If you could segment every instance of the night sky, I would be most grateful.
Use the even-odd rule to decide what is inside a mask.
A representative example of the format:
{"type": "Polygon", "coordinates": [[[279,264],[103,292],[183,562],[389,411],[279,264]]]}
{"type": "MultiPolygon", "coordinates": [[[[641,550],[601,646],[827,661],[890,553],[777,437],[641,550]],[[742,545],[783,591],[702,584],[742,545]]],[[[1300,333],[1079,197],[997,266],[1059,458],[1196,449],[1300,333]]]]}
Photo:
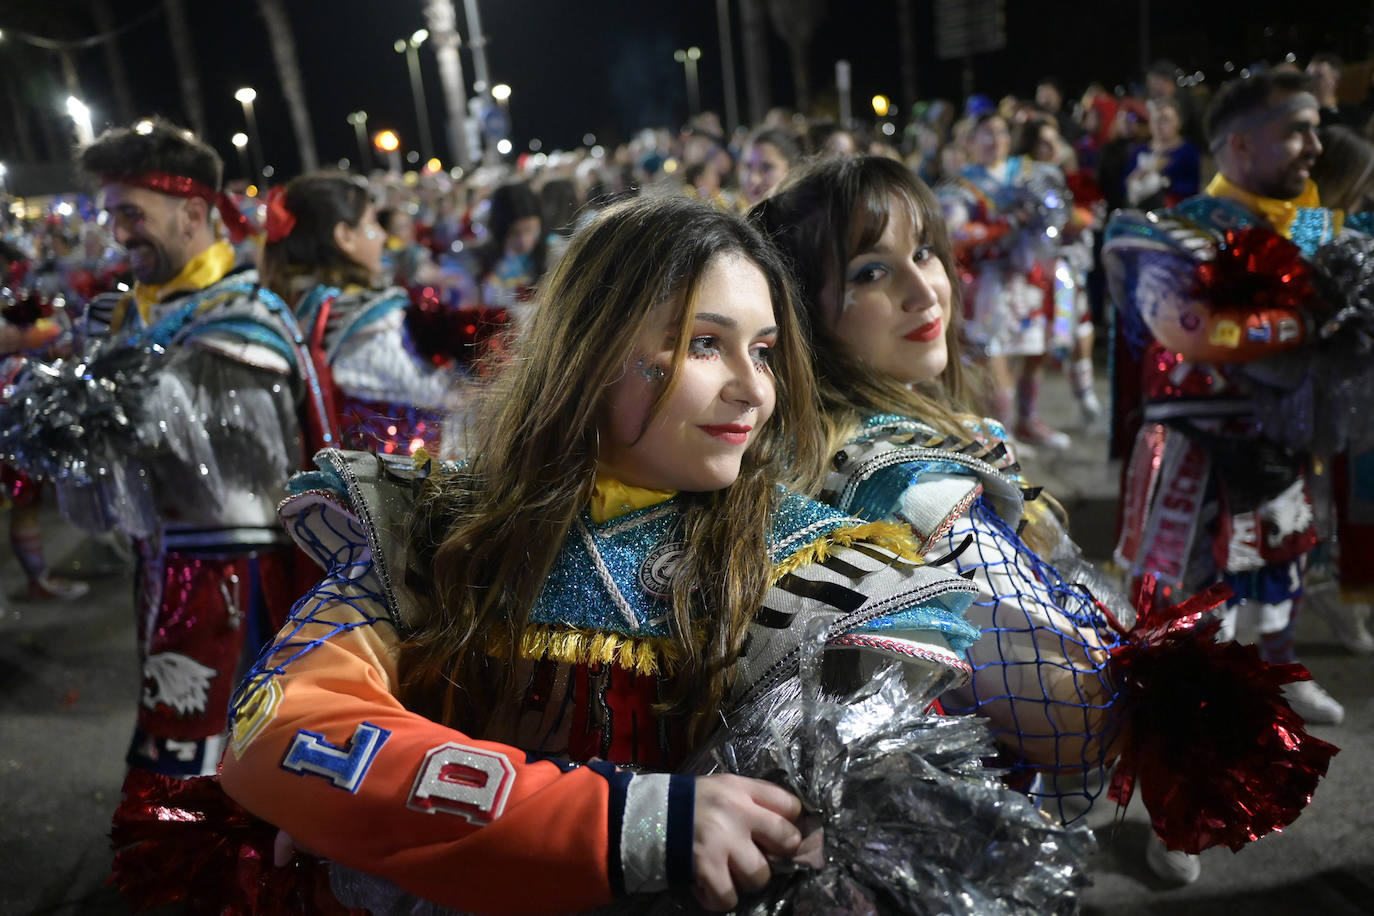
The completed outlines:
{"type": "MultiPolygon", "coordinates": [[[[638,126],[682,123],[687,107],[683,69],[672,57],[674,48],[699,45],[702,105],[722,111],[723,94],[714,0],[651,4],[638,0],[479,0],[493,81],[512,85],[511,112],[517,151],[537,136],[546,150],[574,146],[590,130],[604,143],[625,138],[638,126]]],[[[424,26],[420,0],[289,0],[321,160],[357,155],[353,129],[345,120],[350,110],[368,110],[371,130],[394,127],[408,150],[419,144],[405,58],[392,50],[392,41],[424,26]]],[[[1225,59],[1241,64],[1294,51],[1301,59],[1318,50],[1335,50],[1352,61],[1370,56],[1371,3],[1351,0],[1313,0],[1303,3],[1247,0],[1243,22],[1232,22],[1225,11],[1240,4],[1199,0],[1150,0],[1150,57],[1168,57],[1215,80],[1225,59]]],[[[1038,76],[1053,73],[1076,95],[1091,78],[1112,86],[1138,80],[1141,50],[1137,27],[1140,0],[1007,0],[1008,48],[975,57],[975,88],[981,92],[1030,94],[1038,76]]],[[[263,23],[254,1],[187,0],[211,142],[223,153],[230,177],[240,170],[228,138],[245,127],[234,89],[254,86],[266,160],[288,175],[299,168],[263,23]]],[[[833,1],[815,36],[809,61],[815,96],[834,105],[834,60],[847,57],[853,64],[855,112],[865,112],[874,92],[901,95],[894,0],[833,1]]],[[[185,123],[164,21],[160,13],[122,35],[118,44],[132,83],[137,115],[159,113],[185,123]]],[[[37,107],[65,99],[55,55],[9,39],[0,45],[0,77],[18,82],[30,122],[37,123],[37,107]]],[[[0,0],[0,27],[65,39],[98,32],[83,0],[0,0]]],[[[919,95],[953,97],[961,90],[961,62],[936,59],[932,0],[916,0],[919,95]]],[[[77,53],[82,87],[101,127],[115,110],[101,48],[77,53]]],[[[444,101],[432,50],[425,46],[420,57],[436,143],[447,161],[443,119],[444,101]]],[[[793,98],[786,47],[773,35],[770,46],[773,102],[789,105],[793,98]]],[[[0,92],[0,156],[15,158],[12,106],[0,92]]],[[[128,22],[160,4],[157,0],[109,0],[117,16],[128,22]]],[[[732,0],[740,112],[746,113],[737,0],[732,0]]],[[[52,128],[36,132],[41,149],[54,139],[52,128]]],[[[474,68],[466,48],[462,60],[470,88],[474,68]]],[[[459,31],[469,34],[458,0],[459,31]]]]}

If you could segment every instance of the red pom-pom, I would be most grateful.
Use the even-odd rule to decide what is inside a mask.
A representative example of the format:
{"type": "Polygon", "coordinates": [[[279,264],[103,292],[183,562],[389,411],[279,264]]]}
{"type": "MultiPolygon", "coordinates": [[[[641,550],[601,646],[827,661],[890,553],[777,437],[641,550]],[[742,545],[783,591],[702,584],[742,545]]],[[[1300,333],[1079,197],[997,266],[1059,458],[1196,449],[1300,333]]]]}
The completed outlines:
{"type": "Polygon", "coordinates": [[[1312,270],[1297,245],[1270,229],[1258,226],[1227,230],[1214,259],[1200,263],[1196,268],[1196,295],[1218,307],[1251,309],[1257,311],[1279,308],[1292,309],[1312,305],[1317,297],[1312,270]]]}
{"type": "Polygon", "coordinates": [[[1138,786],[1155,831],[1168,848],[1196,854],[1212,846],[1225,845],[1234,850],[1292,822],[1307,805],[1337,748],[1308,734],[1280,691],[1283,685],[1311,677],[1301,665],[1267,665],[1254,647],[1214,640],[1220,622],[1199,625],[1200,615],[1230,597],[1227,586],[1216,586],[1174,607],[1156,607],[1154,576],[1146,576],[1137,604],[1141,614],[1124,643],[1112,652],[1111,667],[1122,696],[1120,716],[1126,735],[1109,796],[1124,806],[1138,786]]]}
{"type": "Polygon", "coordinates": [[[411,300],[406,319],[412,342],[420,355],[438,365],[453,363],[466,368],[480,363],[486,358],[503,350],[500,339],[507,330],[510,315],[504,308],[452,307],[441,302],[434,287],[419,287],[411,290],[411,300]]]}
{"type": "Polygon", "coordinates": [[[215,777],[177,780],[147,771],[131,770],[125,782],[123,800],[116,811],[110,836],[116,853],[110,881],[137,911],[178,903],[189,913],[234,916],[241,914],[319,914],[341,916],[356,912],[340,905],[329,891],[326,866],[314,857],[297,852],[286,866],[273,865],[273,850],[278,830],[253,816],[226,795],[215,777]]]}

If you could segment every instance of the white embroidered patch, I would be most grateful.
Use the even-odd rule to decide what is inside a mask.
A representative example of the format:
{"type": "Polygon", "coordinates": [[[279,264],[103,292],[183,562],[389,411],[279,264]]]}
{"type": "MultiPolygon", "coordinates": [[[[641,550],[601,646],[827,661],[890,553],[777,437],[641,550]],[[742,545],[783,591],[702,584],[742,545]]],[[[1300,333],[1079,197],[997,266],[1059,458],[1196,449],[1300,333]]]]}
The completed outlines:
{"type": "Polygon", "coordinates": [[[143,672],[145,681],[141,702],[144,707],[151,709],[163,704],[175,710],[178,715],[199,714],[206,710],[211,679],[217,674],[216,670],[180,653],[170,652],[151,655],[145,662],[143,672]]]}
{"type": "Polygon", "coordinates": [[[459,815],[475,825],[483,826],[500,817],[515,780],[515,768],[503,754],[450,742],[433,749],[427,754],[418,774],[406,806],[414,810],[425,813],[441,812],[459,815]]]}

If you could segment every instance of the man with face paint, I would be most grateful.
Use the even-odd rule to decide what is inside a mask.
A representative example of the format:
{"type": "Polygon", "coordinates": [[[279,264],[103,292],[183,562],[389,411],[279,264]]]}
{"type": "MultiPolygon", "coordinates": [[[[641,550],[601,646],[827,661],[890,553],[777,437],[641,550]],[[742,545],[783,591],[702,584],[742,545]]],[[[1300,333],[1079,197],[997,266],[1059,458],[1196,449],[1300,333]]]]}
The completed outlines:
{"type": "MultiPolygon", "coordinates": [[[[77,415],[87,432],[65,461],[95,477],[61,495],[64,511],[80,526],[100,530],[117,527],[134,537],[138,558],[135,599],[142,686],[135,734],[127,757],[129,765],[178,777],[211,774],[217,767],[235,675],[284,618],[295,595],[292,551],[274,513],[287,477],[303,463],[299,401],[313,405],[310,367],[291,313],[275,295],[258,287],[255,270],[240,267],[214,216],[216,208],[231,239],[242,239],[249,225],[220,189],[221,161],[215,151],[185,130],[159,121],[144,121],[132,128],[111,129],[79,152],[79,165],[100,185],[100,198],[115,239],[127,252],[136,283],[129,294],[91,309],[87,330],[90,364],[124,358],[132,368],[110,377],[108,398],[123,408],[139,433],[109,445],[88,431],[100,424],[77,415]],[[118,479],[129,488],[102,483],[118,479]]],[[[41,398],[43,379],[61,371],[39,367],[20,381],[41,398]]]]}
{"type": "MultiPolygon", "coordinates": [[[[1293,636],[1307,559],[1317,540],[1304,474],[1309,455],[1269,437],[1255,410],[1254,364],[1276,354],[1307,346],[1315,340],[1315,322],[1305,306],[1209,300],[1199,265],[1216,259],[1223,246],[1241,244],[1228,230],[1269,229],[1292,241],[1306,258],[1334,235],[1331,212],[1322,208],[1309,171],[1320,152],[1318,103],[1307,78],[1298,72],[1264,71],[1221,87],[1206,114],[1205,129],[1219,172],[1203,193],[1165,211],[1119,211],[1107,228],[1104,258],[1118,315],[1117,420],[1112,446],[1126,458],[1117,560],[1136,579],[1154,573],[1167,593],[1189,594],[1216,581],[1225,581],[1235,592],[1222,614],[1222,637],[1234,636],[1238,613],[1258,630],[1259,653],[1269,664],[1295,663],[1293,636]],[[1129,421],[1138,425],[1131,447],[1129,421]]],[[[1339,723],[1344,708],[1311,680],[1285,686],[1286,700],[1310,724],[1339,723]]],[[[1197,857],[1167,850],[1154,838],[1146,857],[1159,875],[1187,884],[1199,875],[1197,857]]]]}

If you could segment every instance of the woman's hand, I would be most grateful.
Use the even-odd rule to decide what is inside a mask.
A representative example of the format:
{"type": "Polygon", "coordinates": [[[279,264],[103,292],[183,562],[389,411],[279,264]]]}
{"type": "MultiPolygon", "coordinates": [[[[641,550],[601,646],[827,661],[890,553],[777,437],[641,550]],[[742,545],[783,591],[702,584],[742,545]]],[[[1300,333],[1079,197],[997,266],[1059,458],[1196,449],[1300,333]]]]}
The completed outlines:
{"type": "Polygon", "coordinates": [[[725,911],[737,906],[740,893],[762,890],[772,875],[767,856],[791,857],[800,846],[802,835],[795,822],[801,812],[801,801],[788,791],[769,782],[732,775],[714,775],[697,778],[695,793],[693,855],[695,874],[694,894],[699,904],[708,910],[725,911]]]}

